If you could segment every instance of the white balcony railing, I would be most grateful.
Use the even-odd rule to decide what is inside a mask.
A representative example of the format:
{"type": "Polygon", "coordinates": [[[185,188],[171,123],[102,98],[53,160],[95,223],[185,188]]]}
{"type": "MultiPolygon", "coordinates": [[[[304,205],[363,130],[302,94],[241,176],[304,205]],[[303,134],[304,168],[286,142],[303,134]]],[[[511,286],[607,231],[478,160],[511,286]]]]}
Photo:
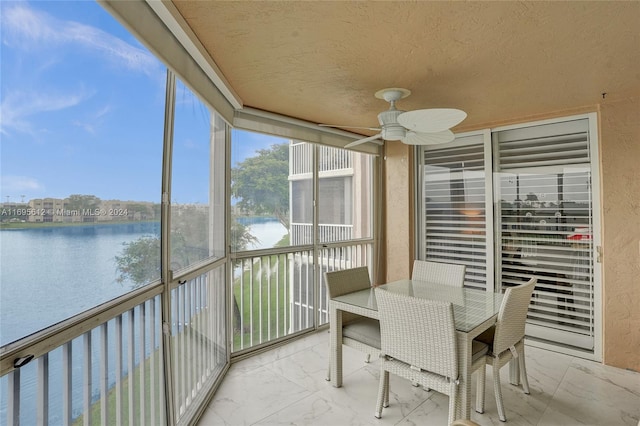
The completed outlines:
{"type": "MultiPolygon", "coordinates": [[[[37,355],[33,360],[19,368],[15,368],[1,378],[3,391],[7,391],[6,404],[2,403],[3,418],[0,422],[7,425],[88,424],[165,424],[163,366],[160,312],[160,295],[152,293],[147,299],[125,309],[92,328],[86,326],[95,322],[90,319],[60,334],[85,331],[69,339],[53,349],[37,355]]],[[[54,335],[33,346],[34,351],[59,337],[54,335]]]]}
{"type": "MultiPolygon", "coordinates": [[[[352,162],[353,152],[339,148],[319,145],[318,168],[318,172],[323,172],[350,169],[353,167],[352,162]]],[[[312,153],[315,149],[316,145],[308,143],[292,143],[290,146],[290,175],[296,175],[311,174],[313,170],[312,153]]]]}
{"type": "MultiPolygon", "coordinates": [[[[353,232],[354,226],[352,225],[334,224],[318,225],[318,240],[322,243],[329,243],[352,240],[354,237],[353,232]]],[[[294,244],[311,244],[313,240],[313,225],[309,223],[291,223],[290,227],[291,243],[294,244]]]]}
{"type": "MultiPolygon", "coordinates": [[[[204,399],[226,364],[225,274],[224,265],[191,278],[171,290],[171,349],[173,380],[173,394],[165,395],[162,325],[162,284],[154,284],[130,293],[42,332],[42,338],[29,337],[26,343],[17,342],[2,348],[2,376],[0,380],[0,423],[10,425],[89,424],[167,424],[165,408],[168,400],[173,400],[173,412],[179,424],[188,423],[201,408],[204,399]],[[12,367],[26,354],[33,354],[33,359],[21,366],[12,367]]],[[[372,264],[372,241],[355,242],[329,243],[320,249],[290,247],[236,255],[231,287],[233,309],[233,351],[245,350],[326,323],[328,300],[322,272],[372,264]]]]}
{"type": "Polygon", "coordinates": [[[373,245],[371,241],[357,243],[351,242],[337,243],[321,249],[315,258],[313,249],[298,249],[294,247],[264,251],[260,254],[250,253],[236,255],[232,286],[233,326],[234,333],[232,351],[236,352],[248,349],[303,330],[313,328],[316,322],[314,308],[318,307],[318,326],[328,322],[328,297],[324,280],[323,272],[371,264],[373,245]],[[319,273],[317,282],[315,276],[316,269],[319,273]],[[318,296],[321,303],[314,302],[318,296]],[[316,281],[318,286],[317,293],[315,285],[316,281]]]}
{"type": "Polygon", "coordinates": [[[225,280],[224,267],[219,267],[213,270],[197,276],[174,288],[171,293],[172,319],[172,347],[174,402],[176,417],[180,423],[194,415],[207,392],[213,385],[226,362],[226,330],[224,296],[224,284],[225,280]]]}
{"type": "MultiPolygon", "coordinates": [[[[158,284],[128,294],[78,317],[68,320],[69,325],[55,325],[55,331],[42,330],[49,335],[17,348],[13,344],[2,348],[3,375],[1,379],[0,423],[9,425],[142,424],[159,425],[166,424],[166,406],[161,312],[162,300],[162,286],[158,284]],[[28,359],[24,354],[35,354],[33,359],[19,368],[9,368],[6,359],[28,359]]],[[[224,265],[185,281],[171,291],[171,336],[175,417],[178,423],[187,423],[192,418],[227,362],[224,293],[224,265]]]]}

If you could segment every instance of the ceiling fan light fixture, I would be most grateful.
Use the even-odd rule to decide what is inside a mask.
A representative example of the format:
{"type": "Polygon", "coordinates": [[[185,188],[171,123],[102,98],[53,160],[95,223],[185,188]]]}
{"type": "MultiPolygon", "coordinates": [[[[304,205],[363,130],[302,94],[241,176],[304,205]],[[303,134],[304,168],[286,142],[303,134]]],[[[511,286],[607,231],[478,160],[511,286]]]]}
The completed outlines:
{"type": "Polygon", "coordinates": [[[388,125],[383,127],[382,134],[382,139],[387,140],[393,140],[391,141],[402,140],[406,135],[406,130],[404,127],[397,125],[388,125]]]}
{"type": "MultiPolygon", "coordinates": [[[[381,143],[380,139],[394,141],[398,140],[410,145],[432,145],[450,142],[454,140],[455,136],[449,129],[458,124],[468,116],[463,110],[446,108],[422,109],[405,112],[396,108],[395,102],[412,94],[409,90],[400,88],[386,88],[375,93],[376,98],[383,99],[391,104],[389,109],[378,114],[378,119],[381,129],[369,128],[371,130],[380,130],[380,133],[373,136],[361,138],[346,145],[345,148],[351,147],[368,142],[381,143]]],[[[348,126],[330,126],[334,127],[350,127],[348,126]]]]}

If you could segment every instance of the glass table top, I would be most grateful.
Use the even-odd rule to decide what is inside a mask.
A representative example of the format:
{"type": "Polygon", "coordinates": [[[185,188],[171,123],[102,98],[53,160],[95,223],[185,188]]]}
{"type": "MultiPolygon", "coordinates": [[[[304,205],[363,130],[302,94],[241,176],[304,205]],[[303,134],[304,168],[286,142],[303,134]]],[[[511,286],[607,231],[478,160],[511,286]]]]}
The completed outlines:
{"type": "MultiPolygon", "coordinates": [[[[491,293],[476,289],[462,288],[415,280],[401,280],[378,286],[377,288],[419,298],[449,302],[453,303],[455,326],[458,331],[467,332],[498,313],[504,294],[496,293],[491,293]]],[[[374,289],[370,288],[343,295],[332,299],[339,302],[377,311],[377,307],[374,289]]]]}

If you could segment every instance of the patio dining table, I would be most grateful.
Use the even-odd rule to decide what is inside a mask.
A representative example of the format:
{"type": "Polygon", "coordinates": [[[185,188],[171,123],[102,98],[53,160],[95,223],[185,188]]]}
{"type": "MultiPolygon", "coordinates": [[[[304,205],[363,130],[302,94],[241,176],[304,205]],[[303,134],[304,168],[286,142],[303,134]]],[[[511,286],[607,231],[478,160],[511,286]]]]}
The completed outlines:
{"type": "MultiPolygon", "coordinates": [[[[455,287],[414,280],[400,280],[379,286],[378,288],[426,299],[452,302],[454,310],[454,317],[457,339],[459,382],[457,390],[456,418],[469,419],[471,402],[471,372],[472,340],[495,323],[503,295],[476,289],[455,287]]],[[[349,312],[378,320],[378,311],[374,288],[349,293],[329,300],[330,318],[331,381],[334,387],[342,387],[342,312],[349,312]]]]}

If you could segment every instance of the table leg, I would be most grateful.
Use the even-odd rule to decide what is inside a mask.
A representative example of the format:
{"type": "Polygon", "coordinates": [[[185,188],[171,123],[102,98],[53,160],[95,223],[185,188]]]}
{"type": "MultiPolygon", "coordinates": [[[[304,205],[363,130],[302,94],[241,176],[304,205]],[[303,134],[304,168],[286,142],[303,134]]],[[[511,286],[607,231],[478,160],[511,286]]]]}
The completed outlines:
{"type": "Polygon", "coordinates": [[[333,307],[330,307],[330,358],[331,380],[334,387],[342,387],[342,311],[333,307]]]}
{"type": "Polygon", "coordinates": [[[459,383],[457,387],[456,414],[455,419],[470,419],[471,391],[470,385],[471,381],[470,373],[471,369],[472,340],[467,333],[457,332],[458,348],[458,365],[459,383]]]}

